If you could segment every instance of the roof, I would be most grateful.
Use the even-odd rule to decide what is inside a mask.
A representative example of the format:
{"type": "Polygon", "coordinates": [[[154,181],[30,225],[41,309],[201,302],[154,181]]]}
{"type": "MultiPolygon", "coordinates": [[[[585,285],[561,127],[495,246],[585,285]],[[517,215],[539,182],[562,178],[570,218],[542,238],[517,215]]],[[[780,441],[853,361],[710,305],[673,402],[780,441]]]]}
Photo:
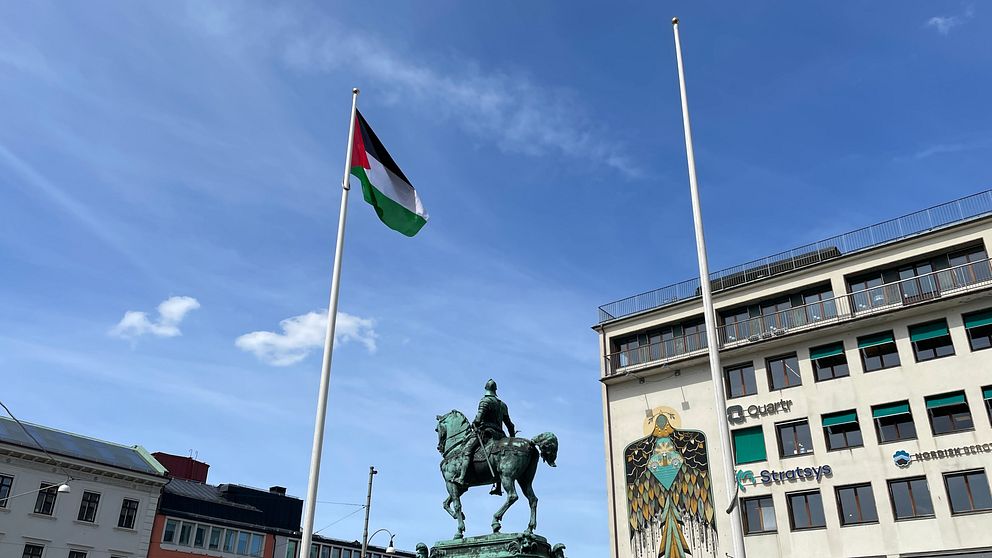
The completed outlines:
{"type": "Polygon", "coordinates": [[[207,518],[230,525],[244,526],[268,532],[292,533],[299,530],[303,501],[297,498],[260,489],[233,484],[213,485],[192,480],[174,478],[164,487],[160,505],[160,513],[200,519],[207,518]]]}
{"type": "Polygon", "coordinates": [[[77,459],[120,469],[157,476],[164,476],[165,471],[141,446],[126,446],[28,423],[21,422],[38,443],[29,436],[25,432],[15,421],[5,417],[0,417],[0,442],[35,450],[44,450],[53,455],[77,459]]]}
{"type": "MultiPolygon", "coordinates": [[[[712,291],[717,292],[822,263],[826,261],[871,249],[992,215],[992,189],[981,192],[869,226],[740,265],[710,273],[712,291]]],[[[695,278],[612,302],[599,307],[599,325],[651,310],[668,306],[700,297],[699,279],[695,278]]]]}

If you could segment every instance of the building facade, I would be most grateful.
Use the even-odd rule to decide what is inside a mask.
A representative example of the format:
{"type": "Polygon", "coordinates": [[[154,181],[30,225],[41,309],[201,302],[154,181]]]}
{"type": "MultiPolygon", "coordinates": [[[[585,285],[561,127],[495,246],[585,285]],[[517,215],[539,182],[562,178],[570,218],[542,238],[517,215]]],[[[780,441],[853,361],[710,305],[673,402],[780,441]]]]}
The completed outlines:
{"type": "Polygon", "coordinates": [[[128,447],[26,423],[27,434],[15,421],[0,417],[0,558],[142,558],[147,555],[149,538],[161,488],[167,481],[164,468],[140,446],[128,447]]]}
{"type": "Polygon", "coordinates": [[[299,534],[302,500],[286,495],[285,488],[275,486],[265,490],[231,484],[212,485],[207,483],[207,464],[188,457],[157,453],[158,459],[168,466],[171,480],[164,488],[150,538],[148,558],[173,558],[213,556],[220,558],[272,558],[276,556],[276,537],[299,534]]]}
{"type": "MultiPolygon", "coordinates": [[[[361,558],[361,542],[357,540],[349,541],[314,535],[312,541],[310,553],[311,558],[361,558]]],[[[299,558],[300,550],[300,533],[295,537],[277,537],[275,558],[299,558]]],[[[397,549],[392,553],[386,553],[386,548],[370,544],[366,551],[366,558],[388,558],[392,557],[409,558],[417,558],[414,553],[397,549]]]]}
{"type": "Polygon", "coordinates": [[[992,245],[992,194],[991,190],[711,275],[727,409],[716,409],[698,281],[688,281],[600,307],[599,338],[612,550],[615,557],[725,556],[731,554],[726,478],[716,420],[726,420],[730,430],[746,549],[751,557],[992,556],[992,494],[992,349],[992,288],[992,270],[987,253],[992,245]]]}

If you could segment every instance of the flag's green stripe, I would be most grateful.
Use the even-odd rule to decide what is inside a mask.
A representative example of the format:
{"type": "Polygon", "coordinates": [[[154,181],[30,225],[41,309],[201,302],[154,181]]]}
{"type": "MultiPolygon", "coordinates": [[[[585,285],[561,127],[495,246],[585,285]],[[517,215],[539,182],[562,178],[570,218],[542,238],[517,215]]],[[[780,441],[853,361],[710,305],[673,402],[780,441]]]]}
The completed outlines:
{"type": "Polygon", "coordinates": [[[390,228],[410,237],[414,236],[426,223],[426,219],[422,216],[418,215],[385,195],[374,187],[363,168],[359,166],[354,166],[351,171],[362,183],[363,196],[366,202],[372,205],[381,221],[390,228]]]}

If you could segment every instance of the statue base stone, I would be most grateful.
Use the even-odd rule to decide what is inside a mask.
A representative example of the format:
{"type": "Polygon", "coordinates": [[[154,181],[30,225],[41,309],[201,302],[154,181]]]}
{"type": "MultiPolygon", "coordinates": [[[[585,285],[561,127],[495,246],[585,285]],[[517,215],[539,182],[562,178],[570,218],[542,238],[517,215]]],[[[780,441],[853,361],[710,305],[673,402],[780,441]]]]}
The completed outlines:
{"type": "Polygon", "coordinates": [[[539,535],[530,535],[523,533],[495,533],[487,535],[442,541],[437,542],[430,550],[429,558],[565,558],[564,545],[558,544],[553,546],[548,543],[547,539],[539,535]]]}

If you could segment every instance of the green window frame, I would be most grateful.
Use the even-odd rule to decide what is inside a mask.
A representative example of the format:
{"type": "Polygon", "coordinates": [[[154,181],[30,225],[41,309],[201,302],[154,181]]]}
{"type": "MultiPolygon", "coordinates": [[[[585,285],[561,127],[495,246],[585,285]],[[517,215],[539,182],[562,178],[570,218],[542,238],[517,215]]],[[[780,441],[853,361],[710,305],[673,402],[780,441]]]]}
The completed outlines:
{"type": "Polygon", "coordinates": [[[760,425],[732,431],[732,438],[735,462],[737,465],[759,462],[767,460],[767,452],[762,427],[760,425]]]}
{"type": "Polygon", "coordinates": [[[810,359],[815,360],[844,354],[844,346],[842,341],[837,342],[810,348],[810,359]]]}
{"type": "Polygon", "coordinates": [[[840,412],[822,416],[822,424],[824,427],[858,422],[857,417],[857,412],[852,410],[853,411],[840,412]]]}

